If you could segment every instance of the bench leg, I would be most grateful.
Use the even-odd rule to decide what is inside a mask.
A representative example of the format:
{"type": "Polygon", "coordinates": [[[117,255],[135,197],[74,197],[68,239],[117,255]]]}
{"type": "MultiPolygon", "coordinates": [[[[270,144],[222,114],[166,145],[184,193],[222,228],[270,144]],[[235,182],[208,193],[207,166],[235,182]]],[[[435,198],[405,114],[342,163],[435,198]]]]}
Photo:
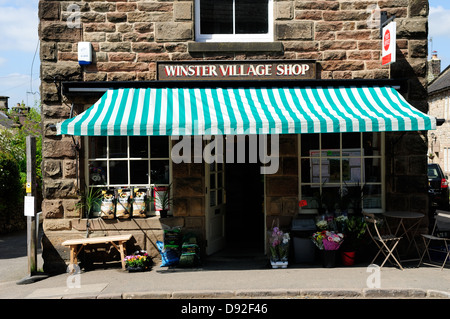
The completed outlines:
{"type": "Polygon", "coordinates": [[[121,259],[122,269],[124,270],[126,269],[125,264],[125,256],[126,248],[124,246],[124,242],[122,241],[120,241],[119,244],[121,259]]]}
{"type": "Polygon", "coordinates": [[[71,245],[70,248],[70,266],[73,268],[70,270],[70,274],[71,273],[75,272],[75,265],[79,264],[78,263],[77,256],[81,249],[82,249],[82,245],[78,251],[77,250],[77,246],[79,245],[71,245]]]}

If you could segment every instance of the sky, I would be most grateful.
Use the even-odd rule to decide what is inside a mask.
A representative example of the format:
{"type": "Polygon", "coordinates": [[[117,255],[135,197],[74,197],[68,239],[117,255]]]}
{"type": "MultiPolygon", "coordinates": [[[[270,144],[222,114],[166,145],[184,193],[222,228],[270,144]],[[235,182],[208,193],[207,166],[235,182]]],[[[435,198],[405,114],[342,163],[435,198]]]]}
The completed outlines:
{"type": "MultiPolygon", "coordinates": [[[[38,0],[0,0],[0,96],[10,96],[9,105],[14,106],[18,103],[24,103],[30,106],[38,106],[40,101],[39,90],[40,81],[39,77],[40,73],[38,30],[38,0]]],[[[438,56],[441,60],[441,70],[445,69],[450,63],[450,0],[429,0],[430,7],[429,26],[429,55],[432,50],[437,51],[438,56]]]]}

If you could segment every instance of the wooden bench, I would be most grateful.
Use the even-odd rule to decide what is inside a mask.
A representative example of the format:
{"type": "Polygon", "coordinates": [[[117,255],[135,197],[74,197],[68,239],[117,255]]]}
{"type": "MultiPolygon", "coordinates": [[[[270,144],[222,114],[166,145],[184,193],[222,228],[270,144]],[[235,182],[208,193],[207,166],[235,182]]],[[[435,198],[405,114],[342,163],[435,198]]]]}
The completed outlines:
{"type": "Polygon", "coordinates": [[[125,270],[125,262],[126,248],[124,244],[131,239],[132,235],[129,234],[125,235],[108,236],[98,237],[86,238],[67,240],[62,243],[63,246],[70,246],[70,264],[73,265],[78,263],[77,257],[83,247],[92,244],[111,244],[120,252],[121,258],[122,269],[125,270]]]}

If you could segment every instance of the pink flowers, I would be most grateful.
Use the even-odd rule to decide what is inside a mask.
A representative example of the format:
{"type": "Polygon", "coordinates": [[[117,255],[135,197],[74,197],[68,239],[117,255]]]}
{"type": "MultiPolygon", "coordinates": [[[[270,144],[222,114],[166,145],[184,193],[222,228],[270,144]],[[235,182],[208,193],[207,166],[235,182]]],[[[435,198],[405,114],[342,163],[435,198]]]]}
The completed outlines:
{"type": "Polygon", "coordinates": [[[141,267],[144,269],[148,269],[151,263],[151,258],[149,257],[147,252],[143,251],[136,251],[134,255],[126,256],[124,259],[127,268],[132,267],[141,267]]]}
{"type": "Polygon", "coordinates": [[[336,233],[333,231],[324,230],[324,231],[317,232],[313,234],[312,239],[313,241],[319,249],[324,250],[322,249],[329,250],[338,250],[343,241],[343,234],[341,233],[336,233]]]}
{"type": "Polygon", "coordinates": [[[275,261],[280,260],[287,260],[288,256],[289,241],[290,239],[289,233],[285,233],[278,228],[280,227],[273,227],[272,232],[269,238],[270,247],[271,253],[271,260],[275,261]]]}

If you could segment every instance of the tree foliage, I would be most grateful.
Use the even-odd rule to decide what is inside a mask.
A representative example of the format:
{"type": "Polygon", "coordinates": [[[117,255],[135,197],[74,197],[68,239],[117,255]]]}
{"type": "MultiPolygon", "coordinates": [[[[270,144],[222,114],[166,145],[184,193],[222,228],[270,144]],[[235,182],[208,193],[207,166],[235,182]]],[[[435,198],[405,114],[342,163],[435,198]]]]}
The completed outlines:
{"type": "MultiPolygon", "coordinates": [[[[23,219],[23,202],[26,191],[27,174],[26,141],[26,136],[34,136],[36,139],[36,185],[38,205],[40,207],[42,195],[42,171],[41,173],[42,151],[41,116],[38,109],[32,108],[27,113],[22,124],[19,128],[7,129],[0,129],[0,220],[3,225],[0,229],[0,232],[17,229],[14,220],[23,219]]],[[[16,120],[14,112],[9,116],[16,120]]]]}

